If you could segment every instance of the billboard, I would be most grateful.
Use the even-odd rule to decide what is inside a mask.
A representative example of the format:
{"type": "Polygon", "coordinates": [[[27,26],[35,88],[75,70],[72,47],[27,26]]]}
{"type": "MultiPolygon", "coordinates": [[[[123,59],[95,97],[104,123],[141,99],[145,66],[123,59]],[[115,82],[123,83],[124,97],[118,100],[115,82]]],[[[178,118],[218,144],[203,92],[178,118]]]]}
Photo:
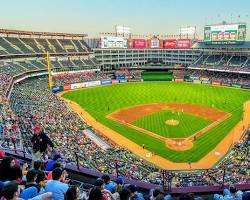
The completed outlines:
{"type": "Polygon", "coordinates": [[[231,43],[244,42],[246,38],[246,24],[244,23],[238,23],[236,24],[216,25],[209,25],[205,26],[204,31],[204,40],[205,42],[209,42],[217,44],[224,43],[231,43]]]}
{"type": "Polygon", "coordinates": [[[101,85],[103,85],[112,84],[112,80],[101,80],[101,85]]]}
{"type": "Polygon", "coordinates": [[[177,42],[177,48],[186,49],[187,48],[191,48],[191,40],[189,39],[178,39],[177,42]]]}
{"type": "Polygon", "coordinates": [[[82,88],[86,87],[85,83],[73,83],[72,85],[71,83],[71,87],[72,91],[74,89],[82,88]]]}
{"type": "Polygon", "coordinates": [[[138,49],[142,48],[146,48],[146,40],[144,39],[133,39],[133,48],[138,48],[138,49]]]}
{"type": "Polygon", "coordinates": [[[71,89],[71,84],[64,84],[63,86],[63,90],[66,91],[71,89]]]}
{"type": "Polygon", "coordinates": [[[101,85],[101,81],[99,80],[97,81],[95,81],[85,82],[86,87],[89,87],[101,85]]]}
{"type": "Polygon", "coordinates": [[[151,48],[159,48],[160,46],[160,42],[158,38],[154,38],[152,39],[151,40],[151,48]]]}
{"type": "Polygon", "coordinates": [[[129,35],[131,32],[131,28],[130,27],[120,26],[118,25],[114,28],[116,29],[116,33],[119,34],[125,34],[129,35]]]}
{"type": "Polygon", "coordinates": [[[194,35],[196,32],[196,27],[183,27],[185,28],[180,28],[180,34],[183,35],[194,35]]]}
{"type": "Polygon", "coordinates": [[[127,44],[128,42],[126,38],[120,37],[104,36],[102,36],[101,39],[101,48],[127,48],[127,44]]]}
{"type": "Polygon", "coordinates": [[[177,46],[177,45],[176,41],[177,43],[176,39],[165,39],[167,40],[163,40],[163,48],[172,49],[176,48],[177,46]]]}

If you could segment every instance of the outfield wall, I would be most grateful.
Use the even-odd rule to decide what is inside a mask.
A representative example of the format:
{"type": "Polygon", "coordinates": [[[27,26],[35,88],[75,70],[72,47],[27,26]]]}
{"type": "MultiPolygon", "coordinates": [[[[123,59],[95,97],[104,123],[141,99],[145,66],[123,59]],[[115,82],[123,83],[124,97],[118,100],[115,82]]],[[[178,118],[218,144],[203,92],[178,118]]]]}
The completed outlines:
{"type": "MultiPolygon", "coordinates": [[[[52,90],[54,94],[55,93],[65,91],[78,89],[92,87],[104,85],[117,84],[131,82],[140,82],[140,81],[133,79],[122,79],[116,80],[118,79],[113,80],[109,79],[104,79],[106,80],[99,80],[84,82],[78,83],[66,84],[58,86],[54,86],[52,90]]],[[[184,79],[180,78],[175,78],[170,81],[175,82],[188,82],[197,84],[201,84],[219,86],[223,86],[241,89],[249,89],[250,91],[250,85],[239,84],[227,82],[228,83],[215,81],[205,80],[200,80],[196,77],[184,77],[184,79]]],[[[142,80],[141,80],[142,82],[144,81],[142,80]]]]}

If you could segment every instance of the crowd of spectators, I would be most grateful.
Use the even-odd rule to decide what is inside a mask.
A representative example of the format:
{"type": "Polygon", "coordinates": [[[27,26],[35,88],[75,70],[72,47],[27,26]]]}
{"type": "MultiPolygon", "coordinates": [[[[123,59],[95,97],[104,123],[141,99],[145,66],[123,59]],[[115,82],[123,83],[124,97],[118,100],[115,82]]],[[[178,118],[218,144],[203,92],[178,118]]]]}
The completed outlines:
{"type": "MultiPolygon", "coordinates": [[[[117,175],[117,165],[119,168],[119,175],[129,178],[157,184],[162,184],[162,175],[160,169],[137,157],[129,151],[118,146],[114,143],[110,141],[100,133],[96,133],[99,137],[110,144],[111,148],[107,150],[103,150],[88,138],[83,136],[82,131],[87,128],[90,128],[77,114],[70,110],[68,106],[60,98],[55,95],[50,94],[47,85],[47,78],[32,78],[24,81],[14,86],[11,94],[10,105],[6,98],[1,94],[1,108],[0,128],[7,130],[9,135],[14,135],[14,138],[19,138],[19,148],[32,153],[32,147],[31,138],[35,130],[34,127],[41,127],[44,132],[48,134],[55,146],[54,150],[60,153],[64,157],[64,162],[69,163],[76,164],[76,153],[78,156],[80,165],[86,168],[97,170],[101,172],[110,174],[117,175]]],[[[247,143],[242,142],[233,149],[232,153],[222,162],[220,166],[215,169],[197,173],[185,173],[173,172],[173,185],[177,187],[208,185],[221,184],[221,178],[225,168],[225,183],[244,183],[249,182],[249,170],[247,166],[249,166],[249,148],[247,143]]],[[[6,137],[2,137],[1,146],[6,144],[11,148],[17,148],[15,140],[10,140],[6,137]]],[[[44,155],[43,160],[47,163],[48,157],[44,155]]],[[[6,133],[2,129],[1,134],[6,133]]],[[[3,80],[3,85],[6,85],[4,79],[3,80]]],[[[48,151],[46,155],[51,155],[48,151]]]]}
{"type": "MultiPolygon", "coordinates": [[[[61,165],[59,161],[55,161],[52,165],[50,161],[43,163],[40,161],[36,161],[33,166],[29,166],[27,163],[8,156],[2,155],[0,162],[0,199],[3,200],[76,200],[170,200],[174,198],[168,193],[163,193],[160,188],[153,188],[146,192],[141,193],[136,185],[125,183],[124,177],[119,176],[112,182],[110,176],[106,174],[96,179],[95,183],[88,188],[84,188],[80,185],[75,183],[68,178],[69,175],[66,169],[61,165]]],[[[225,188],[222,193],[213,194],[213,200],[250,200],[250,191],[243,192],[236,189],[235,185],[230,185],[229,188],[225,188]]],[[[203,197],[190,193],[183,193],[176,197],[180,200],[203,200],[203,197]]],[[[54,153],[54,156],[59,154],[54,153]]]]}
{"type": "Polygon", "coordinates": [[[20,133],[18,129],[17,122],[17,118],[13,113],[10,108],[8,101],[5,95],[6,92],[12,79],[12,76],[8,73],[0,73],[0,138],[2,142],[0,143],[2,147],[7,147],[12,146],[10,147],[15,148],[20,147],[21,143],[20,142],[20,133]]]}
{"type": "Polygon", "coordinates": [[[189,76],[197,78],[199,80],[201,80],[205,78],[212,82],[230,83],[233,84],[250,85],[250,75],[246,74],[237,74],[233,73],[219,72],[203,70],[193,70],[188,69],[184,70],[174,70],[174,76],[177,78],[184,78],[185,76],[189,76]]]}
{"type": "Polygon", "coordinates": [[[57,86],[62,86],[64,84],[80,83],[85,82],[99,80],[105,80],[110,79],[109,75],[104,73],[96,72],[92,72],[86,73],[86,72],[84,73],[79,73],[69,74],[61,75],[53,77],[54,85],[57,86]]]}
{"type": "Polygon", "coordinates": [[[140,81],[141,79],[141,72],[143,71],[139,70],[129,70],[125,68],[120,68],[119,70],[115,70],[115,77],[119,77],[123,76],[125,79],[130,80],[135,80],[140,81]]]}

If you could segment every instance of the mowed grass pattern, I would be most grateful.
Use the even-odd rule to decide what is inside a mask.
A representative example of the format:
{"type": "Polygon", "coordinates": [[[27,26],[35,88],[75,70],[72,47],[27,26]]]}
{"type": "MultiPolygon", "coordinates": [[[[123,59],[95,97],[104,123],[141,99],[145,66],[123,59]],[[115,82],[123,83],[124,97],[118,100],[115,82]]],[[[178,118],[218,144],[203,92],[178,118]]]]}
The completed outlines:
{"type": "Polygon", "coordinates": [[[202,118],[185,113],[171,110],[165,110],[145,116],[133,122],[132,124],[144,129],[148,130],[164,137],[171,138],[185,138],[192,135],[203,128],[211,124],[211,122],[202,118]],[[175,126],[169,125],[166,124],[166,120],[172,120],[170,119],[176,120],[180,123],[179,124],[175,126]]]}
{"type": "Polygon", "coordinates": [[[123,135],[136,143],[140,145],[145,144],[148,149],[155,152],[157,154],[174,162],[194,162],[199,160],[212,150],[242,118],[243,110],[243,103],[250,99],[250,91],[242,90],[205,85],[187,83],[167,82],[140,82],[138,83],[117,84],[86,89],[73,91],[64,94],[64,97],[76,102],[81,106],[100,122],[123,135]],[[172,102],[183,103],[198,104],[206,106],[213,106],[216,108],[232,113],[231,117],[215,127],[195,141],[192,149],[185,151],[174,151],[166,148],[165,143],[121,124],[113,121],[106,118],[106,115],[120,109],[135,105],[151,103],[162,103],[168,103],[172,102]]]}

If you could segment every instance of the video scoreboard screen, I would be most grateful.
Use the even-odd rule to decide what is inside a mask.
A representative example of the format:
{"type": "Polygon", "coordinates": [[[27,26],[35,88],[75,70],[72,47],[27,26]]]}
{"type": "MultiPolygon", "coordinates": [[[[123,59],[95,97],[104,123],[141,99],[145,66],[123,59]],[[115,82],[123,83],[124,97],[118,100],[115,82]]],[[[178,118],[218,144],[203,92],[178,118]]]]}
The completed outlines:
{"type": "Polygon", "coordinates": [[[204,31],[204,42],[212,43],[217,44],[226,44],[241,43],[245,41],[246,37],[246,24],[244,23],[237,23],[237,24],[217,25],[209,25],[205,26],[204,31]]]}

